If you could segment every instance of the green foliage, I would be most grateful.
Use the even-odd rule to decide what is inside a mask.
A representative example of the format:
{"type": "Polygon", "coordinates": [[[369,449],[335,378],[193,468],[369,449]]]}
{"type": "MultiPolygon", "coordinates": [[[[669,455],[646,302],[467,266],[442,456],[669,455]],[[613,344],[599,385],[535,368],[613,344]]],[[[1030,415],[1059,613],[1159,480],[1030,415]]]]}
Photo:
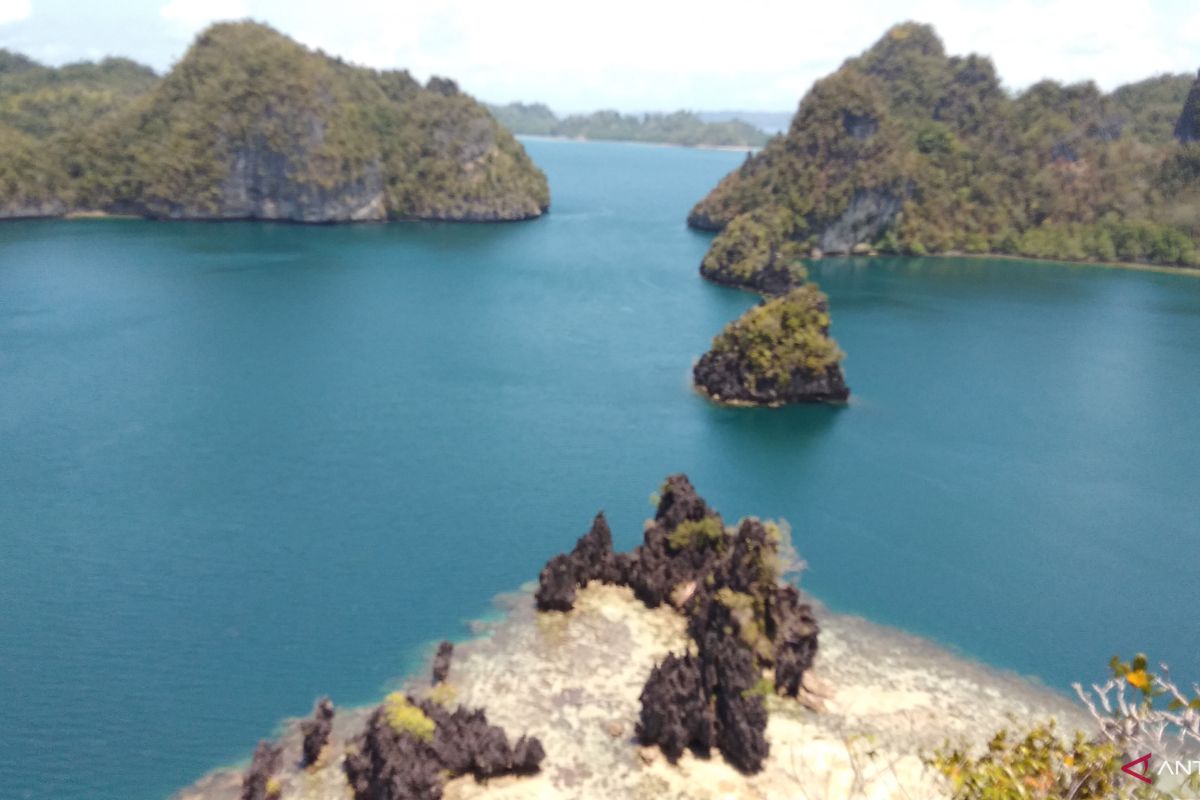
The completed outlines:
{"type": "Polygon", "coordinates": [[[755,383],[770,381],[777,384],[788,382],[795,373],[808,374],[819,373],[839,363],[843,356],[835,341],[828,336],[830,320],[825,295],[813,284],[806,284],[787,294],[767,301],[749,310],[740,318],[729,324],[713,341],[713,351],[735,353],[748,368],[750,379],[755,383]]]}
{"type": "Polygon", "coordinates": [[[67,172],[69,186],[57,187],[58,177],[30,164],[10,133],[0,136],[0,173],[18,173],[23,193],[34,195],[42,184],[55,183],[56,198],[75,208],[133,210],[159,216],[202,216],[218,213],[233,164],[279,176],[271,179],[308,198],[336,197],[341,191],[382,182],[387,215],[405,218],[513,219],[540,213],[549,203],[548,184],[517,141],[483,107],[445,78],[432,78],[424,89],[406,72],[362,69],[306,48],[266,26],[249,22],[215,24],[200,34],[180,62],[161,81],[147,69],[121,59],[49,69],[9,55],[0,74],[0,124],[38,138],[39,157],[67,172]]]}
{"type": "Polygon", "coordinates": [[[789,287],[803,284],[807,279],[807,271],[800,260],[802,248],[794,238],[795,220],[786,209],[775,206],[765,206],[735,217],[715,238],[701,265],[701,273],[706,277],[724,283],[759,290],[766,273],[780,272],[779,283],[789,287]]]}
{"type": "Polygon", "coordinates": [[[709,548],[719,550],[723,549],[726,538],[726,534],[718,518],[709,516],[698,521],[694,520],[686,520],[679,524],[669,535],[668,542],[671,548],[675,550],[709,548]]]}
{"type": "Polygon", "coordinates": [[[751,687],[743,691],[743,696],[748,697],[761,697],[765,699],[774,696],[776,692],[774,681],[766,677],[762,677],[751,687]]]}
{"type": "Polygon", "coordinates": [[[929,763],[950,780],[955,800],[1047,800],[1070,797],[1076,800],[1107,800],[1111,798],[1132,796],[1120,770],[1124,760],[1118,748],[1110,743],[1092,743],[1080,731],[1069,741],[1058,734],[1053,723],[1036,726],[1020,737],[1005,730],[997,733],[988,745],[986,753],[977,756],[960,749],[948,748],[936,751],[929,763]]]}
{"type": "Polygon", "coordinates": [[[631,141],[674,144],[688,146],[762,146],[769,138],[764,132],[744,121],[706,122],[692,112],[682,111],[667,114],[653,113],[638,115],[623,115],[615,111],[605,110],[583,115],[571,115],[560,119],[544,104],[513,103],[508,105],[488,107],[495,117],[517,134],[556,136],[594,140],[631,141]]]}
{"type": "Polygon", "coordinates": [[[1065,85],[1043,80],[1013,98],[1004,91],[988,58],[948,56],[930,27],[906,22],[889,30],[874,46],[815,84],[801,102],[790,130],[725,178],[692,210],[691,221],[704,227],[729,227],[742,213],[781,208],[791,217],[790,239],[806,246],[843,216],[855,196],[901,198],[899,214],[882,213],[864,228],[860,238],[883,251],[916,255],[951,252],[994,252],[1073,260],[1123,260],[1195,267],[1200,223],[1200,149],[1174,140],[1175,120],[1187,131],[1191,112],[1200,138],[1200,88],[1184,103],[1190,81],[1184,76],[1161,76],[1105,94],[1092,83],[1065,85]]]}
{"type": "Polygon", "coordinates": [[[1117,88],[1111,96],[1120,116],[1127,121],[1127,130],[1130,135],[1151,146],[1164,146],[1170,144],[1174,137],[1174,130],[1189,91],[1194,81],[1194,76],[1185,74],[1164,74],[1117,88]]]}
{"type": "Polygon", "coordinates": [[[392,729],[398,733],[406,733],[424,742],[431,742],[435,731],[435,723],[419,708],[410,703],[406,695],[402,692],[397,691],[388,695],[384,703],[384,709],[387,720],[392,729]]]}

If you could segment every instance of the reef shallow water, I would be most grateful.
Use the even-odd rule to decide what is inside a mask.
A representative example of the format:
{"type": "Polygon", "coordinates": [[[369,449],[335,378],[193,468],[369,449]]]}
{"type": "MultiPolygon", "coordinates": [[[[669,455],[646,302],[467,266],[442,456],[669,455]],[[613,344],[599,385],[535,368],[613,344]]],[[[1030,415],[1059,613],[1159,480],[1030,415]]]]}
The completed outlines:
{"type": "MultiPolygon", "coordinates": [[[[673,766],[655,749],[640,747],[634,739],[640,693],[650,668],[668,653],[687,650],[686,619],[667,605],[648,610],[628,588],[592,583],[579,592],[570,612],[536,612],[531,585],[496,600],[504,614],[473,625],[477,635],[457,645],[449,679],[462,705],[487,707],[488,718],[514,735],[537,735],[547,750],[540,774],[477,782],[467,775],[447,783],[446,800],[553,798],[811,798],[939,796],[943,785],[920,757],[948,740],[981,746],[998,729],[1054,716],[1063,728],[1090,727],[1081,710],[1067,698],[1027,679],[968,660],[927,641],[859,618],[819,609],[822,644],[813,670],[826,696],[820,711],[791,698],[770,697],[767,736],[772,748],[762,772],[747,777],[716,755],[704,760],[688,752],[673,766]]],[[[339,800],[352,797],[340,766],[345,741],[362,725],[371,709],[339,709],[329,745],[314,769],[301,769],[299,721],[285,722],[281,800],[339,800]]],[[[175,795],[175,800],[237,800],[241,789],[240,769],[219,770],[175,795]]],[[[425,673],[406,682],[406,691],[427,692],[425,673]]]]}

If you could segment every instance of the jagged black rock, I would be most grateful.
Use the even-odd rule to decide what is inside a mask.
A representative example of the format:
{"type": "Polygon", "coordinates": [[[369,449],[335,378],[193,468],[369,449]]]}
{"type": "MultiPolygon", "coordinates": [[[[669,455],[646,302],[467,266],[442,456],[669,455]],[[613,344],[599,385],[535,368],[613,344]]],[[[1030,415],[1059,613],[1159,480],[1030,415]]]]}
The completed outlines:
{"type": "Polygon", "coordinates": [[[432,737],[427,740],[390,724],[384,705],[372,712],[363,732],[350,742],[343,768],[357,800],[437,800],[442,797],[445,776],[472,775],[478,780],[509,774],[531,774],[538,770],[545,754],[539,739],[522,736],[511,746],[503,729],[488,723],[484,710],[459,708],[452,712],[435,703],[410,697],[406,701],[418,709],[435,724],[432,737]]]}
{"type": "Polygon", "coordinates": [[[653,669],[640,695],[641,711],[635,734],[643,744],[658,746],[672,763],[687,749],[706,756],[715,745],[730,764],[747,774],[759,771],[768,753],[764,668],[775,667],[776,690],[795,697],[817,652],[819,628],[810,605],[801,603],[798,590],[779,581],[780,537],[757,519],[744,519],[733,534],[726,531],[719,514],[700,497],[684,474],[670,476],[662,486],[654,521],[647,526],[642,544],[629,554],[612,553],[610,530],[601,513],[570,554],[554,556],[541,572],[536,598],[538,609],[566,611],[573,607],[576,591],[592,580],[629,586],[643,603],[652,608],[668,601],[688,617],[688,631],[696,647],[696,654],[670,655],[653,669]]]}
{"type": "Polygon", "coordinates": [[[302,722],[300,728],[303,735],[301,765],[306,767],[315,763],[318,759],[329,738],[332,728],[335,709],[329,697],[319,699],[315,706],[312,718],[302,722]]]}
{"type": "Polygon", "coordinates": [[[432,668],[431,682],[435,686],[446,681],[450,670],[454,647],[453,643],[447,641],[443,641],[439,644],[432,668]]]}
{"type": "Polygon", "coordinates": [[[271,779],[279,770],[282,760],[282,747],[268,740],[261,740],[254,753],[251,764],[243,778],[241,800],[269,800],[268,786],[271,779]]]}

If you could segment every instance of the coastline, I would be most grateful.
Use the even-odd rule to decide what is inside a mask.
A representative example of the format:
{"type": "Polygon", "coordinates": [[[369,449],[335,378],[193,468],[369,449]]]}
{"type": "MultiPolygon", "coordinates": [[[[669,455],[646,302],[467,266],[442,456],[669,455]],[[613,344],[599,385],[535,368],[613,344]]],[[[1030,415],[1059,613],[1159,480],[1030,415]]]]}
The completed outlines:
{"type": "MultiPolygon", "coordinates": [[[[548,753],[540,774],[528,777],[503,777],[481,784],[466,776],[447,782],[444,796],[450,800],[627,797],[750,798],[880,796],[944,796],[944,782],[925,765],[922,758],[947,740],[982,748],[998,728],[1029,725],[1036,719],[1055,717],[1064,731],[1089,727],[1090,721],[1070,698],[1036,682],[965,657],[929,640],[818,606],[822,642],[814,669],[817,693],[806,702],[774,696],[768,697],[770,754],[763,772],[747,777],[716,756],[704,760],[686,752],[677,765],[668,764],[656,748],[641,748],[633,738],[642,683],[651,666],[670,652],[688,648],[684,617],[665,606],[649,610],[626,588],[593,583],[580,592],[574,611],[536,613],[530,585],[494,600],[502,615],[471,623],[472,637],[457,645],[449,679],[462,705],[486,707],[489,719],[514,734],[530,733],[542,739],[548,753]]],[[[281,800],[325,800],[350,796],[340,769],[345,740],[362,725],[371,707],[338,709],[330,743],[313,768],[299,769],[299,720],[285,721],[280,741],[285,751],[281,800]]],[[[241,769],[220,768],[172,796],[176,800],[237,800],[241,787],[241,769]]],[[[402,688],[415,695],[429,694],[425,672],[406,678],[402,688]]]]}
{"type": "Polygon", "coordinates": [[[574,137],[538,134],[513,134],[519,139],[527,139],[539,141],[589,143],[608,143],[642,145],[654,147],[663,147],[732,152],[757,152],[763,148],[758,145],[719,145],[697,144],[693,145],[669,142],[659,142],[639,140],[613,139],[600,139],[581,137],[574,137]]]}
{"type": "MultiPolygon", "coordinates": [[[[945,253],[930,253],[919,256],[887,253],[865,254],[826,254],[819,258],[806,257],[802,259],[805,263],[819,263],[823,261],[843,259],[903,258],[916,260],[926,258],[974,260],[996,260],[1019,261],[1077,267],[1097,267],[1109,269],[1118,269],[1200,277],[1200,267],[1176,266],[1152,264],[1133,262],[1055,259],[996,253],[969,253],[947,252],[945,253]]],[[[715,281],[711,281],[720,285],[726,285],[715,281]]]]}

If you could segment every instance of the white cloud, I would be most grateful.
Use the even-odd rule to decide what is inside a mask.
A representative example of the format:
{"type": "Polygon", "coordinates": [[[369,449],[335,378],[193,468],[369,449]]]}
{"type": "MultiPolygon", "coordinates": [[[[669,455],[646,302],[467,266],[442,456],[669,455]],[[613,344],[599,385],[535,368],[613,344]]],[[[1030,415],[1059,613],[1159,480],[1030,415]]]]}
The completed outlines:
{"type": "Polygon", "coordinates": [[[214,21],[228,19],[239,19],[248,16],[249,11],[243,0],[172,0],[160,9],[160,15],[167,21],[191,28],[196,28],[214,21]]]}
{"type": "Polygon", "coordinates": [[[4,24],[19,21],[28,18],[32,15],[32,4],[31,0],[0,0],[0,24],[4,24]]]}
{"type": "MultiPolygon", "coordinates": [[[[310,45],[358,63],[381,68],[404,67],[423,79],[434,73],[455,78],[466,90],[486,100],[542,100],[561,112],[613,107],[624,110],[742,108],[791,110],[812,82],[871,45],[892,24],[908,19],[933,23],[951,52],[991,55],[1006,86],[1020,89],[1044,77],[1072,81],[1093,78],[1105,89],[1163,71],[1194,72],[1200,64],[1200,19],[1195,0],[870,0],[811,2],[782,0],[605,0],[604,4],[556,0],[242,0],[158,0],[160,18],[137,24],[145,12],[128,0],[111,0],[106,4],[80,4],[68,20],[42,21],[42,10],[24,28],[45,27],[38,36],[23,35],[22,47],[32,52],[47,41],[66,41],[80,55],[96,45],[98,15],[122,10],[132,24],[129,33],[105,36],[103,47],[166,67],[182,53],[194,31],[214,20],[253,16],[310,45]]],[[[28,7],[28,0],[0,0],[0,9],[28,7]]]]}

